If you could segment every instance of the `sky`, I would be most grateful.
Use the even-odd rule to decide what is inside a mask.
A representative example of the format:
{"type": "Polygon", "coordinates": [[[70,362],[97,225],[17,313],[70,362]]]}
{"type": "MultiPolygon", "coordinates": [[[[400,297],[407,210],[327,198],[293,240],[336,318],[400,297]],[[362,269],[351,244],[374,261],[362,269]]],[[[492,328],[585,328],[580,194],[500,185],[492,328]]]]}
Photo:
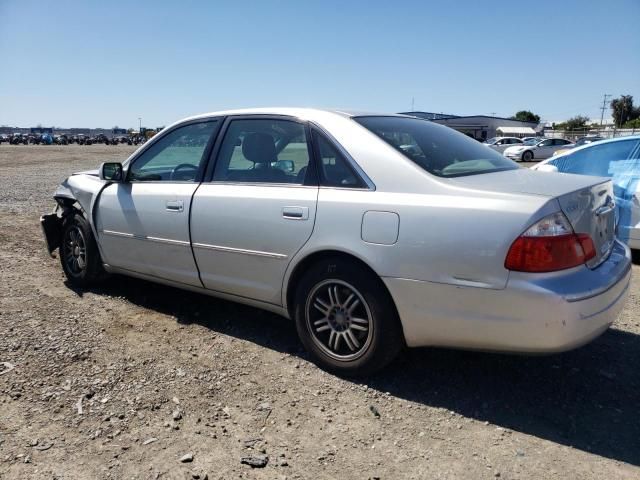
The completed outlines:
{"type": "Polygon", "coordinates": [[[175,1],[62,1],[0,0],[0,125],[124,128],[143,126],[158,127],[194,114],[232,108],[275,106],[316,107],[392,113],[411,109],[462,115],[489,114],[509,117],[519,110],[531,110],[547,121],[560,121],[579,114],[599,119],[604,94],[632,94],[640,105],[640,0],[503,2],[499,1],[317,1],[313,0],[175,1]]]}

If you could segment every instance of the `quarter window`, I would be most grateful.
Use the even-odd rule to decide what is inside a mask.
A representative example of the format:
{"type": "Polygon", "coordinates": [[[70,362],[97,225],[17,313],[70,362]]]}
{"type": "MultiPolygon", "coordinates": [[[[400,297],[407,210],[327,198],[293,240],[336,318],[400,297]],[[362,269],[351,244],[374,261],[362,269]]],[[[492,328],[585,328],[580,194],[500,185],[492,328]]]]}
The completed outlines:
{"type": "Polygon", "coordinates": [[[251,119],[249,120],[232,120],[226,132],[218,156],[213,178],[214,181],[261,183],[280,183],[303,184],[307,173],[310,158],[309,153],[306,130],[303,124],[287,120],[251,119]]]}
{"type": "Polygon", "coordinates": [[[342,153],[326,137],[313,129],[313,138],[316,151],[316,157],[319,163],[318,167],[321,185],[331,187],[360,188],[364,187],[362,180],[357,176],[342,153]]]}
{"type": "Polygon", "coordinates": [[[135,159],[129,170],[129,180],[134,182],[153,181],[186,181],[191,182],[195,181],[199,174],[203,165],[203,153],[217,123],[217,120],[193,124],[177,128],[162,137],[135,159]]]}

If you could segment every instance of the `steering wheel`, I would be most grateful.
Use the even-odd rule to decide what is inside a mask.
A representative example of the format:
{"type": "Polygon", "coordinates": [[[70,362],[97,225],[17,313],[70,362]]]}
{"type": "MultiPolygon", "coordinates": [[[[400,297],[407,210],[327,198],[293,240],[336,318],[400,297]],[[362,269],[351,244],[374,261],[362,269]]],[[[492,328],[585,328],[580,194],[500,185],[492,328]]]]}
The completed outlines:
{"type": "Polygon", "coordinates": [[[180,178],[176,179],[175,177],[178,172],[185,170],[193,170],[193,176],[182,180],[191,180],[195,179],[195,176],[199,168],[198,166],[191,164],[187,163],[183,163],[173,168],[170,175],[170,180],[181,180],[180,178]]]}

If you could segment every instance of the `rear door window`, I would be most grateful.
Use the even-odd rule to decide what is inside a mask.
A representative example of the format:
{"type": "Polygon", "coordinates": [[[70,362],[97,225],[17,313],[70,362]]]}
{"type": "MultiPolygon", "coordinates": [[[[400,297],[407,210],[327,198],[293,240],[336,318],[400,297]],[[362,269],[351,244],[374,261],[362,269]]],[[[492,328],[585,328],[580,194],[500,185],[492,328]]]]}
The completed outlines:
{"type": "Polygon", "coordinates": [[[220,148],[213,177],[214,181],[250,183],[275,183],[304,184],[310,159],[306,129],[303,124],[289,120],[262,119],[237,119],[230,122],[220,148]]]}

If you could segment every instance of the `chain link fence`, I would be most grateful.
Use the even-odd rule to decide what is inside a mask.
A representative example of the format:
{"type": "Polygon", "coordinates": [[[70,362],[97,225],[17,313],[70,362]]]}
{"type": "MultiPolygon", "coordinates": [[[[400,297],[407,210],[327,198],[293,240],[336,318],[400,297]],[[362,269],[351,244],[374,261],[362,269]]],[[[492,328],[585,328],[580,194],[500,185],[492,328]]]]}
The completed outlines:
{"type": "Polygon", "coordinates": [[[607,139],[610,138],[620,137],[634,135],[640,135],[640,128],[622,129],[608,127],[606,128],[587,128],[576,130],[562,130],[544,129],[544,137],[551,138],[564,138],[573,141],[585,136],[599,136],[607,139]]]}

